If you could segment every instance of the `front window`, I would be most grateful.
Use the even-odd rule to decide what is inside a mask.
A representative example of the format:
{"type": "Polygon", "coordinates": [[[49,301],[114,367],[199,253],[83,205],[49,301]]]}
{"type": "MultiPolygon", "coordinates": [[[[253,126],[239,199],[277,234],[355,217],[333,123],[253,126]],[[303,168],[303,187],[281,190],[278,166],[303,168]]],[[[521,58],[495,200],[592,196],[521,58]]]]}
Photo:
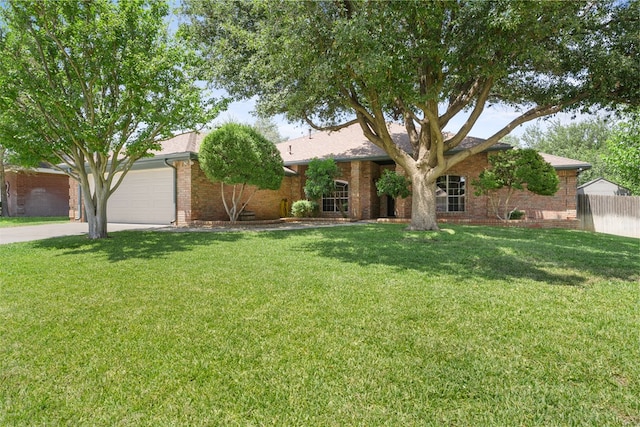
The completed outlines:
{"type": "Polygon", "coordinates": [[[466,191],[465,182],[465,177],[452,175],[438,177],[436,192],[436,204],[437,212],[461,212],[465,211],[465,195],[466,191]]]}
{"type": "Polygon", "coordinates": [[[328,196],[323,197],[322,202],[322,212],[349,212],[349,205],[348,207],[349,200],[349,194],[348,183],[343,181],[335,181],[335,187],[336,189],[334,195],[328,196]]]}

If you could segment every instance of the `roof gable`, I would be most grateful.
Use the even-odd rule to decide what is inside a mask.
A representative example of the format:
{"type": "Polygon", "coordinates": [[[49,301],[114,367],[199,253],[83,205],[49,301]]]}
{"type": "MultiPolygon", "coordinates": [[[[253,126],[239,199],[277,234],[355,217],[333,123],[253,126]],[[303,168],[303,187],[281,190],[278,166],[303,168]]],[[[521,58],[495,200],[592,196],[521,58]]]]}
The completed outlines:
{"type": "Polygon", "coordinates": [[[609,180],[604,178],[605,177],[600,177],[593,180],[578,186],[578,189],[582,189],[590,187],[596,185],[604,185],[609,186],[612,188],[621,189],[625,190],[630,191],[629,189],[621,185],[609,180]]]}

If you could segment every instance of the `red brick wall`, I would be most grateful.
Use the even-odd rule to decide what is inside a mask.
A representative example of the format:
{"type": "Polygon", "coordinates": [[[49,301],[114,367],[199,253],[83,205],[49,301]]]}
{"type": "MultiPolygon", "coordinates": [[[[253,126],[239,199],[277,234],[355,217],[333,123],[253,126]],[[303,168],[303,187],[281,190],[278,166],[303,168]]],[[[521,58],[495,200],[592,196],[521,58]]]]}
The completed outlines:
{"type": "MultiPolygon", "coordinates": [[[[512,197],[510,207],[525,211],[527,217],[533,219],[558,219],[562,220],[576,218],[577,171],[573,170],[559,170],[558,174],[560,181],[559,191],[553,196],[541,196],[525,191],[516,191],[512,197]]],[[[495,218],[486,196],[474,196],[474,187],[470,184],[488,165],[488,153],[481,153],[467,159],[448,170],[447,175],[457,175],[466,177],[466,204],[464,212],[438,212],[438,219],[471,219],[478,220],[495,218]]],[[[411,198],[397,200],[396,209],[400,218],[411,218],[411,198]]],[[[397,173],[404,173],[400,167],[396,167],[397,173]]]]}
{"type": "Polygon", "coordinates": [[[576,207],[577,175],[576,170],[559,170],[558,175],[560,180],[559,191],[553,196],[540,196],[527,191],[516,191],[509,206],[525,212],[527,218],[536,219],[574,219],[576,216],[576,207]]]}
{"type": "Polygon", "coordinates": [[[465,212],[442,212],[438,213],[438,218],[460,217],[478,219],[487,218],[488,200],[483,196],[477,197],[473,194],[474,189],[470,182],[479,176],[480,173],[488,166],[487,153],[483,152],[470,157],[455,165],[445,173],[449,175],[465,176],[466,180],[465,212]]]}
{"type": "MultiPolygon", "coordinates": [[[[350,203],[349,216],[355,219],[376,219],[380,214],[380,198],[376,195],[375,181],[380,175],[380,167],[375,163],[368,161],[356,161],[352,162],[338,162],[339,175],[336,179],[341,181],[345,181],[349,183],[349,199],[350,203]]],[[[290,183],[290,187],[286,189],[288,193],[291,203],[296,201],[305,199],[304,187],[306,180],[305,173],[308,167],[307,165],[294,165],[289,168],[296,171],[298,175],[284,179],[290,183]]],[[[325,217],[341,217],[341,213],[322,213],[321,215],[325,217]]]]}
{"type": "MultiPolygon", "coordinates": [[[[224,221],[228,219],[220,194],[220,184],[212,184],[201,170],[197,161],[175,163],[178,170],[178,224],[185,224],[195,220],[212,221],[224,221]]],[[[338,162],[340,173],[338,179],[349,182],[350,200],[350,217],[357,219],[374,219],[389,215],[386,211],[386,197],[377,197],[375,183],[384,168],[394,168],[394,166],[380,166],[373,162],[366,161],[338,162]]],[[[526,192],[517,192],[514,196],[512,206],[525,211],[528,218],[545,219],[565,219],[575,217],[577,176],[575,171],[558,171],[561,182],[560,190],[555,196],[545,197],[526,192]]],[[[252,198],[247,206],[246,210],[255,212],[257,221],[280,218],[282,200],[286,199],[288,208],[295,201],[305,199],[304,190],[306,165],[295,165],[290,167],[297,175],[285,178],[279,191],[259,190],[252,198]]],[[[454,219],[480,220],[493,218],[486,196],[475,197],[471,183],[488,164],[486,152],[471,157],[451,168],[446,174],[464,176],[466,180],[466,210],[462,212],[439,213],[438,217],[443,220],[454,219]]],[[[411,197],[397,200],[396,210],[400,218],[411,218],[411,197]]],[[[232,186],[225,186],[228,200],[232,191],[232,186]]],[[[398,165],[394,169],[399,173],[405,173],[398,165]]],[[[254,188],[247,188],[244,194],[249,194],[254,188]]],[[[340,214],[323,214],[323,216],[340,216],[340,214]]]]}
{"type": "Polygon", "coordinates": [[[179,225],[189,223],[192,219],[192,186],[191,177],[193,166],[192,161],[179,161],[174,163],[174,167],[176,168],[176,208],[177,214],[176,223],[179,225]]]}
{"type": "MultiPolygon", "coordinates": [[[[222,199],[220,183],[212,183],[200,168],[198,161],[185,161],[176,163],[177,171],[177,195],[178,225],[184,225],[196,220],[205,221],[229,221],[222,199]]],[[[253,211],[257,220],[276,219],[280,217],[281,201],[286,198],[290,207],[292,180],[286,177],[281,187],[278,191],[268,190],[257,190],[252,186],[247,186],[243,193],[242,201],[246,201],[249,196],[254,193],[244,211],[253,211]]],[[[230,203],[234,186],[224,185],[226,200],[230,203]]],[[[237,191],[241,190],[238,186],[237,191]]]]}
{"type": "Polygon", "coordinates": [[[8,210],[10,216],[21,217],[48,216],[67,216],[69,204],[69,187],[67,175],[24,171],[7,173],[7,181],[9,185],[8,210]]]}
{"type": "Polygon", "coordinates": [[[78,208],[78,201],[79,193],[78,189],[79,183],[75,179],[68,177],[69,194],[69,198],[68,215],[71,220],[85,220],[82,216],[82,211],[83,207],[78,208]]]}

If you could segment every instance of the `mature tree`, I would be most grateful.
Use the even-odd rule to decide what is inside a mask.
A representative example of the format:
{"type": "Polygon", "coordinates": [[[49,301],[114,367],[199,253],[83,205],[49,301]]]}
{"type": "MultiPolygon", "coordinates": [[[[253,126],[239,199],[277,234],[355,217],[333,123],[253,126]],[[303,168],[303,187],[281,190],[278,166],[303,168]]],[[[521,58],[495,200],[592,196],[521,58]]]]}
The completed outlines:
{"type": "Polygon", "coordinates": [[[621,2],[616,0],[556,2],[483,1],[427,2],[422,0],[385,2],[358,0],[298,2],[286,1],[262,1],[228,2],[212,0],[187,0],[186,13],[191,17],[189,34],[208,58],[212,77],[235,98],[258,97],[257,111],[271,116],[283,112],[290,121],[304,120],[317,129],[335,130],[358,122],[365,136],[402,167],[413,184],[411,229],[436,229],[436,180],[455,164],[492,146],[520,124],[570,108],[623,102],[637,103],[639,98],[637,26],[638,0],[621,2]],[[522,110],[522,114],[477,146],[455,151],[490,103],[501,103],[522,110]],[[403,121],[413,149],[409,154],[396,145],[386,125],[390,117],[403,121]],[[452,136],[444,137],[442,130],[460,113],[467,120],[452,136]]]}
{"type": "Polygon", "coordinates": [[[405,176],[397,173],[397,172],[385,169],[380,177],[376,182],[377,192],[378,196],[386,195],[395,201],[399,198],[407,198],[411,193],[409,188],[411,183],[405,176]]]}
{"type": "Polygon", "coordinates": [[[153,0],[110,1],[7,0],[1,3],[1,26],[5,29],[0,69],[3,78],[0,107],[10,119],[0,122],[0,140],[23,157],[47,161],[54,165],[63,164],[62,169],[81,184],[90,238],[102,238],[107,236],[107,201],[116,190],[135,161],[160,147],[159,142],[182,131],[195,129],[212,119],[218,106],[203,99],[203,91],[196,83],[194,62],[197,57],[168,34],[165,18],[170,10],[165,2],[153,0]]]}
{"type": "Polygon", "coordinates": [[[558,120],[551,121],[545,130],[539,125],[533,126],[525,130],[519,139],[518,145],[527,148],[532,148],[538,151],[559,156],[580,160],[591,164],[592,168],[581,172],[578,177],[579,185],[600,177],[612,179],[611,171],[604,160],[608,152],[606,141],[611,135],[614,126],[612,120],[601,118],[594,118],[583,121],[564,124],[558,120]]]}
{"type": "Polygon", "coordinates": [[[640,196],[640,108],[634,112],[630,113],[627,120],[620,123],[606,142],[609,151],[605,158],[605,162],[610,168],[615,181],[630,189],[634,195],[640,196]]]}
{"type": "Polygon", "coordinates": [[[269,189],[276,190],[280,187],[284,174],[283,161],[276,146],[250,126],[234,123],[227,123],[205,137],[201,145],[199,154],[200,166],[210,180],[214,182],[220,182],[223,203],[231,222],[235,222],[257,190],[262,189],[269,189]],[[225,184],[232,185],[233,189],[230,202],[225,196],[225,184]],[[255,186],[254,190],[245,200],[244,193],[247,185],[255,186]]]}
{"type": "Polygon", "coordinates": [[[255,122],[252,126],[267,139],[275,144],[282,142],[286,140],[286,138],[281,136],[278,129],[277,125],[272,118],[262,117],[258,117],[255,122]]]}
{"type": "Polygon", "coordinates": [[[475,195],[487,195],[494,212],[499,219],[508,220],[511,212],[510,201],[513,194],[516,190],[522,191],[527,190],[535,194],[549,196],[555,194],[559,187],[559,179],[554,167],[547,162],[534,149],[518,149],[502,151],[489,156],[490,168],[486,169],[480,173],[479,178],[474,180],[471,184],[476,188],[475,195]]]}

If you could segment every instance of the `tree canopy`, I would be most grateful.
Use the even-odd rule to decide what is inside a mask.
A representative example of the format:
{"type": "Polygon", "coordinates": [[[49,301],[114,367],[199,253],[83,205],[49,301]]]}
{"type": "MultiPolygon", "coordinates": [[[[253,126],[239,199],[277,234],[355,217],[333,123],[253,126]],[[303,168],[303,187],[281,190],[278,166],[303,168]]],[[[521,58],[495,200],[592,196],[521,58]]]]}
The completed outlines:
{"type": "Polygon", "coordinates": [[[245,200],[243,196],[246,185],[254,186],[258,189],[279,189],[284,175],[283,163],[280,153],[274,144],[263,136],[251,126],[235,123],[227,123],[206,136],[201,145],[199,155],[200,167],[212,182],[220,182],[223,203],[231,221],[235,222],[250,200],[253,193],[245,200]],[[230,204],[225,196],[224,184],[228,184],[233,186],[230,204]]]}
{"type": "Polygon", "coordinates": [[[222,2],[214,0],[187,0],[185,10],[191,18],[186,33],[208,59],[207,67],[210,77],[237,99],[258,96],[257,110],[266,115],[284,114],[290,121],[302,120],[319,129],[335,130],[357,122],[366,137],[402,167],[412,182],[412,229],[438,229],[435,217],[435,183],[450,167],[498,142],[520,124],[566,109],[639,102],[637,23],[638,1],[619,2],[614,0],[558,2],[480,1],[434,2],[421,1],[385,2],[358,0],[301,2],[271,1],[222,2]],[[522,113],[479,145],[453,152],[470,132],[486,108],[496,102],[519,109],[522,113]],[[395,144],[386,126],[389,119],[403,122],[413,148],[408,153],[395,144]],[[465,117],[464,123],[453,135],[445,137],[442,130],[458,115],[465,117]]]}
{"type": "Polygon", "coordinates": [[[275,144],[282,142],[286,140],[286,138],[280,135],[277,125],[273,118],[267,117],[257,117],[256,121],[253,123],[252,127],[261,134],[267,139],[275,144]]]}
{"type": "Polygon", "coordinates": [[[615,123],[611,120],[600,118],[594,118],[582,121],[564,124],[558,120],[552,120],[545,130],[539,125],[528,128],[517,140],[517,144],[525,148],[532,148],[540,152],[551,154],[583,161],[592,165],[591,169],[580,172],[578,176],[578,183],[583,184],[597,178],[602,177],[613,179],[610,169],[604,160],[608,152],[606,140],[611,136],[615,123]]]}
{"type": "Polygon", "coordinates": [[[640,196],[640,109],[629,113],[627,120],[618,124],[606,142],[608,152],[604,159],[610,169],[614,180],[632,191],[633,195],[640,196]]]}
{"type": "Polygon", "coordinates": [[[24,158],[64,165],[63,169],[81,184],[90,238],[106,237],[106,207],[109,196],[116,190],[135,161],[160,147],[159,142],[181,132],[202,126],[214,117],[220,105],[207,98],[196,82],[196,54],[169,35],[165,18],[170,10],[165,1],[141,0],[122,1],[98,0],[87,2],[44,0],[37,1],[9,0],[0,4],[0,25],[2,29],[0,67],[2,86],[0,106],[4,116],[0,123],[0,139],[4,145],[18,153],[24,158]]]}

